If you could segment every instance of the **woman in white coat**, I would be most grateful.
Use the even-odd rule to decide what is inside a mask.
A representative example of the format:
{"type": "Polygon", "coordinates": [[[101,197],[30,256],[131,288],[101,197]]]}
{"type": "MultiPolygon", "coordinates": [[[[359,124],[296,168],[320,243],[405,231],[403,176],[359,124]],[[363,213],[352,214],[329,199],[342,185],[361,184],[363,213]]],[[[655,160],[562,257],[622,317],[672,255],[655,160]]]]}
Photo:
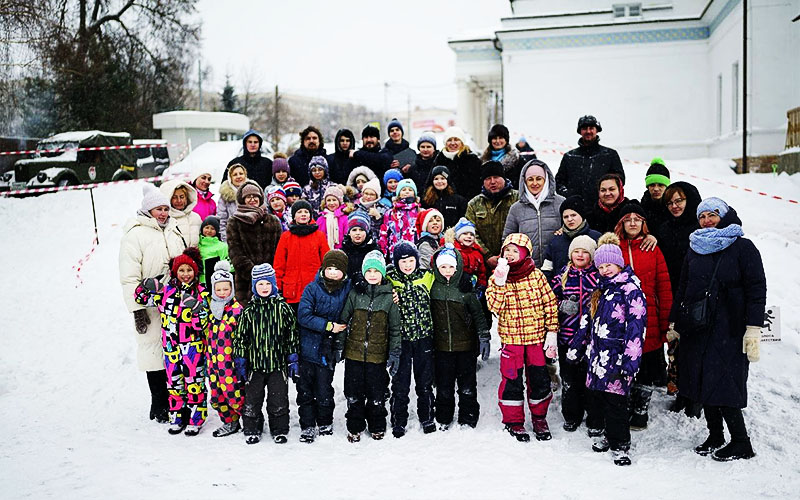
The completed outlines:
{"type": "Polygon", "coordinates": [[[150,184],[145,184],[141,209],[124,225],[119,254],[119,276],[124,300],[129,312],[133,313],[137,347],[137,363],[139,370],[146,372],[151,394],[150,420],[168,422],[168,400],[167,383],[161,337],[161,322],[157,308],[146,308],[135,303],[134,292],[138,284],[146,278],[169,275],[168,262],[174,257],[181,254],[189,244],[189,239],[178,227],[176,221],[170,215],[170,201],[164,194],[150,184]]]}
{"type": "Polygon", "coordinates": [[[182,179],[173,179],[162,184],[160,188],[161,192],[167,199],[170,205],[169,215],[171,219],[174,219],[184,236],[188,245],[196,247],[199,243],[200,230],[202,222],[201,217],[193,210],[198,202],[196,189],[182,179]]]}

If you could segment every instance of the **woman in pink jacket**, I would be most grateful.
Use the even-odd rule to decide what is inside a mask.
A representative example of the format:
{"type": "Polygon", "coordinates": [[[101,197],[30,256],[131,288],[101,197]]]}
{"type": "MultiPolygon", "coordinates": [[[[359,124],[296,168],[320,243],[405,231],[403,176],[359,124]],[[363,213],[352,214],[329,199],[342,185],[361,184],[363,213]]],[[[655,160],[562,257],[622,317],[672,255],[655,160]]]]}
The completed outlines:
{"type": "Polygon", "coordinates": [[[202,172],[197,175],[190,183],[195,189],[197,193],[197,203],[193,209],[200,217],[203,221],[208,215],[216,215],[217,209],[216,203],[210,190],[210,186],[212,178],[212,174],[207,172],[202,172]]]}

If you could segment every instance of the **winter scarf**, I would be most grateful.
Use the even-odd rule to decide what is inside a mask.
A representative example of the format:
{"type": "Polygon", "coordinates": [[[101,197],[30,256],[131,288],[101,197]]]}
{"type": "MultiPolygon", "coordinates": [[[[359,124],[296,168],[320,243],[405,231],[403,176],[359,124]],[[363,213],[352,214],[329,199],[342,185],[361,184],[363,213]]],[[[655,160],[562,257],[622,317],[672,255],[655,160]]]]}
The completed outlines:
{"type": "Polygon", "coordinates": [[[459,152],[451,152],[443,149],[441,152],[445,157],[451,160],[453,160],[458,153],[459,152]]]}
{"type": "Polygon", "coordinates": [[[689,239],[689,243],[692,250],[701,255],[706,255],[718,252],[725,249],[735,242],[737,238],[744,236],[742,227],[738,224],[731,224],[723,228],[704,228],[698,229],[691,233],[689,239]]]}
{"type": "Polygon", "coordinates": [[[525,189],[524,187],[526,197],[536,209],[538,212],[540,207],[541,202],[546,199],[549,193],[549,181],[545,176],[545,183],[542,189],[538,195],[533,195],[525,185],[525,189]]]}
{"type": "Polygon", "coordinates": [[[251,225],[264,218],[267,214],[267,208],[263,204],[257,207],[252,207],[248,205],[238,204],[236,212],[231,216],[243,222],[251,225]]]}
{"type": "Polygon", "coordinates": [[[609,213],[622,204],[625,200],[624,185],[619,184],[619,195],[617,199],[612,206],[607,206],[602,203],[598,197],[598,205],[605,213],[609,213]]]}
{"type": "Polygon", "coordinates": [[[490,159],[493,161],[501,161],[502,158],[506,156],[507,152],[505,147],[499,150],[492,150],[490,154],[490,159]]]}
{"type": "Polygon", "coordinates": [[[399,144],[393,142],[390,138],[385,144],[385,148],[388,150],[394,155],[410,147],[408,141],[403,138],[399,144]]]}
{"type": "Polygon", "coordinates": [[[229,303],[235,299],[233,292],[226,299],[220,299],[212,289],[212,296],[210,302],[210,307],[212,315],[217,318],[222,318],[222,316],[225,306],[229,303]]]}
{"type": "Polygon", "coordinates": [[[515,283],[529,276],[534,270],[536,266],[529,254],[525,258],[513,263],[509,263],[509,272],[507,278],[507,282],[511,283],[515,283]]]}
{"type": "Polygon", "coordinates": [[[587,223],[586,220],[582,220],[581,224],[573,230],[569,230],[565,225],[562,225],[562,233],[570,239],[574,239],[576,236],[580,235],[586,226],[587,223]]]}
{"type": "Polygon", "coordinates": [[[318,230],[319,226],[315,223],[305,224],[298,224],[292,223],[289,227],[289,231],[293,234],[299,236],[306,236],[311,234],[318,230]]]}

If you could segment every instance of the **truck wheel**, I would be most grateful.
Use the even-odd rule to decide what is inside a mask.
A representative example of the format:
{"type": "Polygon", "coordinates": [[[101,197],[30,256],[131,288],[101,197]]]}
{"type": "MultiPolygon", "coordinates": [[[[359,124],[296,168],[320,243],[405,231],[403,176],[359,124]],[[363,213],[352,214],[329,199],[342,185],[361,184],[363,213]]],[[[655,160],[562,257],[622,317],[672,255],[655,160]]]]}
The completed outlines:
{"type": "Polygon", "coordinates": [[[60,187],[65,187],[78,184],[70,177],[65,177],[59,181],[57,185],[60,187]]]}

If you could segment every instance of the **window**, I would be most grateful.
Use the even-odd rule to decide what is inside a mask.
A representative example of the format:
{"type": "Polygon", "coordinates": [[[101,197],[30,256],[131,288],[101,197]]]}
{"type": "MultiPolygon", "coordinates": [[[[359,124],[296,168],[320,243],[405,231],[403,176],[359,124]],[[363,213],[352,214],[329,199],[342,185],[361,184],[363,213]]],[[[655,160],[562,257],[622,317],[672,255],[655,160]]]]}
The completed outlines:
{"type": "Polygon", "coordinates": [[[641,4],[632,4],[628,6],[628,15],[631,17],[637,17],[641,16],[641,4]]]}
{"type": "Polygon", "coordinates": [[[616,4],[612,5],[613,13],[614,18],[633,17],[640,17],[642,10],[641,3],[632,3],[630,4],[616,4]]]}
{"type": "Polygon", "coordinates": [[[613,8],[614,17],[617,18],[625,17],[626,15],[626,6],[624,5],[614,5],[613,8]]]}
{"type": "Polygon", "coordinates": [[[731,111],[732,112],[731,119],[732,132],[738,130],[739,124],[738,116],[739,110],[739,64],[738,61],[732,64],[731,91],[732,100],[731,111]]]}

